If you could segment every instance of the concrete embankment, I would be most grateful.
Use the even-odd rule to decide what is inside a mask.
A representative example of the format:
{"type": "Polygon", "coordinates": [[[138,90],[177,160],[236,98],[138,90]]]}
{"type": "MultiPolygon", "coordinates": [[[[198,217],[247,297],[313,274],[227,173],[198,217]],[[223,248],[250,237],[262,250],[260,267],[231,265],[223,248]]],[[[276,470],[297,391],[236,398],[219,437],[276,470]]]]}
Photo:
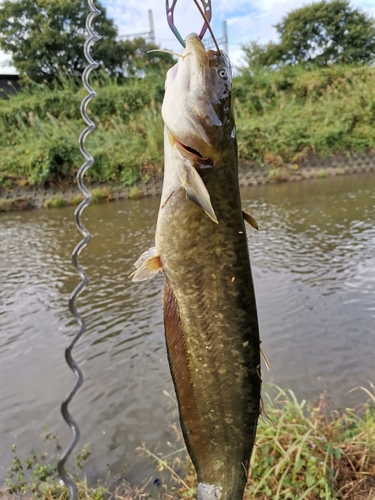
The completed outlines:
{"type": "MultiPolygon", "coordinates": [[[[329,158],[323,158],[313,155],[297,163],[277,166],[273,165],[268,165],[261,167],[256,163],[244,161],[240,162],[239,173],[239,180],[240,186],[245,186],[279,182],[303,180],[314,178],[324,178],[330,176],[375,172],[375,151],[359,155],[353,155],[342,153],[329,158]]],[[[35,187],[31,188],[21,187],[0,190],[0,212],[33,208],[54,207],[78,203],[80,199],[80,192],[77,186],[73,185],[66,188],[53,188],[35,187]]],[[[97,190],[99,194],[96,201],[103,201],[131,199],[159,195],[162,189],[162,177],[152,178],[147,182],[139,181],[130,188],[115,184],[103,186],[96,184],[88,185],[89,190],[97,190]],[[107,191],[106,195],[100,194],[103,189],[107,191]]]]}

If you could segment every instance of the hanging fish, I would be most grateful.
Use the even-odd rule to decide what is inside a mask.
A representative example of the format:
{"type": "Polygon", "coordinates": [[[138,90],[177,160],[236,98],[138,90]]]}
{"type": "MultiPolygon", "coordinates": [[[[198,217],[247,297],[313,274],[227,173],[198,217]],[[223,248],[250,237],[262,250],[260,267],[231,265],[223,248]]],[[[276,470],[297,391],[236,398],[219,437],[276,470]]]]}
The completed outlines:
{"type": "Polygon", "coordinates": [[[192,34],[186,38],[182,58],[168,71],[162,113],[165,126],[165,164],[163,189],[156,231],[156,245],[143,254],[135,264],[136,270],[132,276],[133,282],[151,278],[161,270],[165,275],[166,281],[163,296],[164,321],[168,357],[177,397],[183,435],[198,476],[197,500],[242,500],[260,411],[260,347],[256,304],[244,223],[244,218],[256,226],[254,219],[242,212],[238,180],[238,166],[236,133],[231,98],[231,65],[224,51],[206,50],[198,35],[192,34]]]}

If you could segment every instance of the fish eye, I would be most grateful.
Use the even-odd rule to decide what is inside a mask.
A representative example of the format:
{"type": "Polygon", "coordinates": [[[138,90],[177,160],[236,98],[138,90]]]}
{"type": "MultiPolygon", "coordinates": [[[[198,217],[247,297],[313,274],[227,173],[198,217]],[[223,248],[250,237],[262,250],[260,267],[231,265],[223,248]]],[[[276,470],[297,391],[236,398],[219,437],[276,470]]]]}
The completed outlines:
{"type": "Polygon", "coordinates": [[[227,78],[228,80],[228,73],[226,69],[224,68],[218,70],[218,75],[222,78],[226,80],[227,78]]]}

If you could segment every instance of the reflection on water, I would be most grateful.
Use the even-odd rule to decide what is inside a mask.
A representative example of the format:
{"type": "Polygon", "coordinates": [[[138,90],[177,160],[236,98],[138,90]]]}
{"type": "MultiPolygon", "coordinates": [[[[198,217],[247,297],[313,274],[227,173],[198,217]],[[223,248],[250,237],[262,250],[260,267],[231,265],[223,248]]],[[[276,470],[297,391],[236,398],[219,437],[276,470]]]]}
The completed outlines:
{"type": "MultiPolygon", "coordinates": [[[[300,398],[315,399],[326,385],[335,406],[351,406],[364,399],[360,393],[346,393],[349,389],[375,380],[373,357],[374,348],[375,222],[375,178],[364,175],[248,188],[242,194],[244,209],[254,216],[260,227],[259,233],[249,227],[248,232],[264,349],[271,363],[271,373],[264,372],[264,379],[294,390],[300,398]]],[[[103,473],[108,463],[114,473],[135,460],[135,448],[143,441],[149,446],[160,441],[172,440],[168,426],[171,402],[162,391],[174,393],[165,352],[161,305],[162,275],[148,282],[132,284],[128,279],[133,263],[143,251],[152,246],[159,200],[155,198],[90,207],[84,214],[94,238],[80,258],[90,277],[89,289],[78,299],[78,307],[87,321],[87,332],[75,349],[75,356],[85,373],[85,384],[70,407],[82,430],[82,443],[89,442],[93,454],[85,468],[90,475],[103,473]]],[[[0,462],[6,470],[11,461],[10,446],[15,442],[21,455],[40,445],[43,423],[60,434],[62,442],[67,442],[69,433],[59,414],[59,404],[75,380],[63,359],[63,350],[78,328],[67,310],[68,296],[78,281],[70,263],[71,250],[80,237],[73,223],[72,208],[0,215],[1,250],[0,329],[0,431],[1,439],[0,462]]]]}

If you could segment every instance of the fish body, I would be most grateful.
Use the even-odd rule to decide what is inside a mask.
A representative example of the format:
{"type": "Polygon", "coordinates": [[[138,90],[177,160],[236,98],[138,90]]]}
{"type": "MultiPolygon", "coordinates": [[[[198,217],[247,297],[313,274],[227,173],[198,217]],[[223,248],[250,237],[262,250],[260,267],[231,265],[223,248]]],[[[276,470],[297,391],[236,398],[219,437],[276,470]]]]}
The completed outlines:
{"type": "Polygon", "coordinates": [[[187,38],[183,58],[168,72],[162,113],[165,124],[165,165],[163,189],[156,231],[155,248],[148,250],[137,262],[133,280],[147,279],[162,269],[166,278],[163,299],[165,331],[168,357],[177,396],[183,435],[197,473],[198,483],[197,500],[240,500],[243,496],[260,408],[260,347],[256,304],[238,183],[236,134],[231,101],[231,72],[229,60],[223,52],[206,51],[198,36],[193,34],[187,38]]]}

